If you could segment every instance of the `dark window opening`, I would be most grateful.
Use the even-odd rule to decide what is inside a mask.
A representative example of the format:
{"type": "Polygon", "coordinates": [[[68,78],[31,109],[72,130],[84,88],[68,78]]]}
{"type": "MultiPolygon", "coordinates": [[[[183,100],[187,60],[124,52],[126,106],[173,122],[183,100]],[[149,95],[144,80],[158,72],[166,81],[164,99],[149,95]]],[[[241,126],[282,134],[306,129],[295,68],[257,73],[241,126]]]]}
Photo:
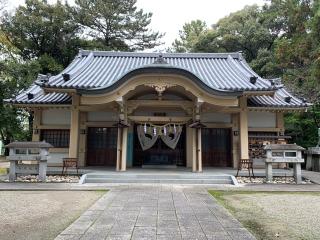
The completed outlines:
{"type": "Polygon", "coordinates": [[[70,130],[54,130],[44,129],[46,130],[41,130],[41,141],[45,140],[47,142],[51,144],[56,148],[68,148],[69,146],[70,130]]]}

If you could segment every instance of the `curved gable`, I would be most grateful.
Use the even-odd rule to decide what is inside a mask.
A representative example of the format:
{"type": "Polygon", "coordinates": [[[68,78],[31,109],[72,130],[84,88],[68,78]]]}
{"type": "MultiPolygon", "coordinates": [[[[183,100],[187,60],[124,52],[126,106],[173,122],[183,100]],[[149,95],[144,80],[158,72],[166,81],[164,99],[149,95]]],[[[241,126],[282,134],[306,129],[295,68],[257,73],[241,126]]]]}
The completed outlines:
{"type": "Polygon", "coordinates": [[[234,96],[239,96],[243,93],[239,91],[224,90],[212,88],[207,85],[197,76],[193,73],[185,69],[177,67],[167,64],[155,64],[153,65],[149,65],[131,70],[126,73],[118,79],[116,80],[114,84],[107,86],[102,86],[97,88],[87,89],[79,89],[78,92],[82,94],[101,94],[105,93],[110,92],[118,88],[125,83],[126,83],[135,77],[141,75],[148,74],[160,76],[167,75],[175,75],[182,76],[188,79],[198,86],[203,90],[211,94],[221,96],[227,96],[225,95],[234,96]]]}

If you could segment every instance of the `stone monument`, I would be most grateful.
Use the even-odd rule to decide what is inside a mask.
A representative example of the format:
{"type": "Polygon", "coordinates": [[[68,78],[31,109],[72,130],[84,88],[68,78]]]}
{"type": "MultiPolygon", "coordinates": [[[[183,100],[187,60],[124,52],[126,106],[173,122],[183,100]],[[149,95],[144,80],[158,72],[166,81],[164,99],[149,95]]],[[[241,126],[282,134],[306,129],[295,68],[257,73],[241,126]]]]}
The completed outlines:
{"type": "Polygon", "coordinates": [[[295,144],[270,144],[263,147],[266,151],[265,168],[266,166],[266,178],[268,182],[271,182],[273,177],[272,168],[272,163],[292,163],[294,166],[294,177],[297,184],[299,184],[302,182],[301,169],[301,163],[305,162],[302,156],[302,151],[305,150],[304,148],[295,144]]]}
{"type": "Polygon", "coordinates": [[[9,181],[12,182],[16,179],[17,174],[23,175],[34,174],[39,174],[39,180],[44,181],[46,180],[47,161],[49,157],[49,148],[53,147],[52,145],[44,141],[42,142],[13,142],[5,146],[10,149],[9,154],[7,158],[10,162],[9,181]]]}
{"type": "Polygon", "coordinates": [[[306,155],[307,155],[306,164],[306,170],[310,170],[320,172],[320,128],[318,128],[318,143],[316,147],[309,147],[307,151],[305,151],[306,155]]]}

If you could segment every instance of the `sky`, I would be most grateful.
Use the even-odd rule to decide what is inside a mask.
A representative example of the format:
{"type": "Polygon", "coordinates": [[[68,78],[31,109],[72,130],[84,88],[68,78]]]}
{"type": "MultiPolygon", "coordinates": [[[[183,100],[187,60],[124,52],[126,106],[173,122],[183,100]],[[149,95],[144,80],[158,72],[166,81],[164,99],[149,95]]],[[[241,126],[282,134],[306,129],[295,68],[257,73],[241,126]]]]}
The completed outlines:
{"type": "MultiPolygon", "coordinates": [[[[152,12],[153,14],[152,21],[150,27],[153,31],[158,31],[166,34],[161,41],[165,44],[159,48],[161,50],[171,46],[172,42],[178,37],[179,31],[186,22],[198,19],[205,21],[209,26],[217,22],[219,19],[224,17],[235,11],[240,10],[245,6],[255,4],[262,6],[265,2],[265,0],[137,0],[137,4],[138,8],[141,8],[147,12],[152,12]]],[[[9,9],[24,3],[24,0],[7,0],[9,9]]],[[[55,0],[49,0],[49,2],[55,2],[55,0]]],[[[67,0],[72,4],[73,0],[67,0]]]]}

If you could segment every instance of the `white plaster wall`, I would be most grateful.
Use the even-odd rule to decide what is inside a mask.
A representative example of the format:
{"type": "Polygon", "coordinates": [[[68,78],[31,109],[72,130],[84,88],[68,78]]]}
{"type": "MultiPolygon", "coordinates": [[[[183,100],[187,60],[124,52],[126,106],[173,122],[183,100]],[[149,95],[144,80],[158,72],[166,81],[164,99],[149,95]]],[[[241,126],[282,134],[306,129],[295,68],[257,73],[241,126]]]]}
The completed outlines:
{"type": "Polygon", "coordinates": [[[249,112],[248,115],[248,127],[254,128],[255,127],[269,128],[273,128],[276,127],[276,113],[266,112],[249,112]]]}
{"type": "Polygon", "coordinates": [[[63,164],[62,159],[66,157],[68,157],[68,153],[50,153],[50,157],[48,161],[48,165],[61,165],[63,164]]]}
{"type": "Polygon", "coordinates": [[[200,118],[202,122],[213,123],[231,123],[231,116],[230,114],[222,113],[201,113],[200,118]]]}
{"type": "Polygon", "coordinates": [[[118,121],[119,115],[118,117],[118,113],[114,112],[107,112],[103,111],[105,112],[88,112],[87,116],[87,120],[90,122],[101,121],[118,121]]]}
{"type": "Polygon", "coordinates": [[[70,125],[71,117],[71,115],[70,110],[66,109],[50,109],[46,110],[43,110],[42,113],[42,124],[45,125],[70,125]]]}

